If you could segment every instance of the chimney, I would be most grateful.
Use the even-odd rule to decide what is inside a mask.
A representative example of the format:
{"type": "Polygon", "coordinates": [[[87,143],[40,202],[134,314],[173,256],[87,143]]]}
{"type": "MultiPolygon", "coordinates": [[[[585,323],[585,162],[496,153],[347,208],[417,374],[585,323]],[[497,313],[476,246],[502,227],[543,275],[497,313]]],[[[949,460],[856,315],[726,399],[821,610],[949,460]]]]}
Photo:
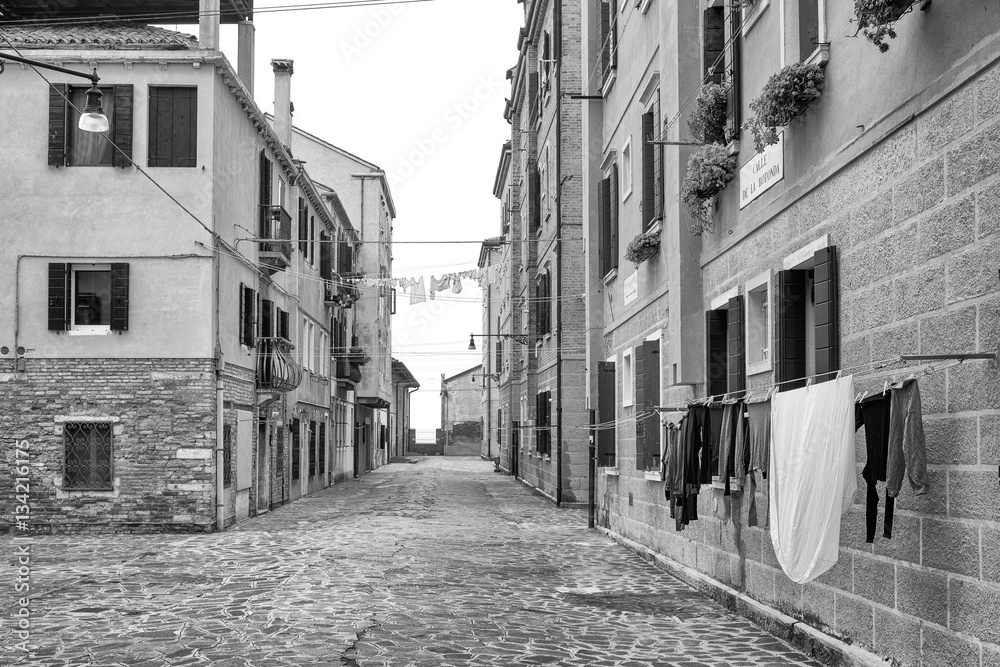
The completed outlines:
{"type": "Polygon", "coordinates": [[[220,31],[221,9],[220,0],[199,0],[199,48],[216,51],[220,50],[220,31]]]}
{"type": "Polygon", "coordinates": [[[275,89],[274,96],[274,128],[282,142],[287,148],[291,149],[292,131],[292,110],[290,87],[293,70],[293,60],[287,59],[275,59],[270,62],[273,68],[275,89]]]}
{"type": "Polygon", "coordinates": [[[250,21],[240,21],[238,25],[238,41],[237,74],[252,96],[254,89],[255,29],[255,24],[250,21]]]}

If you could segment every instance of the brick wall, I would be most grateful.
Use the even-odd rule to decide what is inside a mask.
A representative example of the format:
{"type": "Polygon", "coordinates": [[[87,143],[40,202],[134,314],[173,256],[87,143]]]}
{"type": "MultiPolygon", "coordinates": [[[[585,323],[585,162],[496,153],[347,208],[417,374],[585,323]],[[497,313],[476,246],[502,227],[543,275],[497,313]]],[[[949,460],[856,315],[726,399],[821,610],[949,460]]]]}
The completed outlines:
{"type": "MultiPolygon", "coordinates": [[[[748,528],[746,499],[704,489],[699,500],[700,519],[682,533],[674,532],[659,486],[620,494],[614,487],[620,480],[602,479],[602,521],[614,529],[763,602],[826,629],[903,665],[1000,666],[1000,489],[997,482],[1000,447],[1000,373],[995,362],[972,361],[920,379],[931,489],[917,498],[906,483],[898,500],[892,540],[881,538],[881,515],[875,544],[865,543],[863,466],[865,462],[864,431],[857,433],[858,494],[842,525],[839,563],[830,571],[803,587],[788,580],[776,562],[767,528],[748,528]]],[[[915,118],[746,237],[732,240],[723,232],[708,240],[710,260],[704,267],[705,302],[767,269],[780,270],[782,258],[826,233],[840,251],[841,366],[848,367],[908,353],[997,352],[1000,335],[1000,160],[1000,68],[994,66],[915,118]]],[[[881,387],[883,379],[857,379],[857,388],[881,387]]],[[[770,373],[750,378],[751,384],[769,384],[770,373]]]]}
{"type": "MultiPolygon", "coordinates": [[[[15,439],[30,442],[30,521],[32,528],[43,532],[66,529],[151,527],[155,529],[210,530],[215,522],[215,461],[216,413],[213,360],[190,359],[65,359],[57,360],[29,360],[25,373],[0,373],[0,430],[8,440],[3,452],[7,471],[13,472],[15,439]],[[61,418],[106,417],[113,421],[112,445],[113,491],[63,491],[64,442],[61,418]]],[[[4,484],[0,497],[4,508],[13,507],[14,484],[4,484]]],[[[8,509],[0,521],[3,529],[10,529],[12,518],[8,509]]]]}

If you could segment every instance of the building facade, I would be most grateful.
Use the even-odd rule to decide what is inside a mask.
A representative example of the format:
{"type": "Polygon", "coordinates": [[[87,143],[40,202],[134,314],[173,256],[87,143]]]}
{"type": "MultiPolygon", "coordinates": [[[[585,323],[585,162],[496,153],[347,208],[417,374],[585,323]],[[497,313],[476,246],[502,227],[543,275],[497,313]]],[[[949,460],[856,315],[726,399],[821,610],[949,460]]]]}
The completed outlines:
{"type": "Polygon", "coordinates": [[[3,97],[8,160],[18,160],[18,169],[3,169],[0,179],[11,196],[1,224],[8,235],[4,304],[13,315],[0,325],[4,366],[0,372],[0,423],[30,454],[27,474],[33,491],[31,527],[38,530],[84,529],[217,530],[332,484],[334,452],[353,445],[351,429],[341,428],[336,397],[348,390],[338,379],[338,362],[347,361],[361,382],[361,362],[336,347],[334,321],[354,329],[356,290],[337,276],[343,265],[324,249],[326,239],[342,239],[349,265],[360,240],[346,213],[292,157],[291,61],[273,60],[275,116],[269,123],[242,82],[252,80],[252,30],[241,29],[241,71],[233,69],[218,48],[218,14],[206,13],[200,38],[139,24],[0,27],[15,48],[34,59],[84,70],[97,65],[111,128],[107,136],[86,136],[76,127],[83,87],[69,75],[51,76],[52,86],[27,67],[8,67],[4,84],[19,93],[3,97]],[[37,114],[13,113],[14,99],[38,107],[37,114]]]}
{"type": "MultiPolygon", "coordinates": [[[[720,594],[734,590],[899,665],[991,665],[1000,663],[1000,638],[988,612],[1000,598],[1000,582],[991,546],[1000,537],[996,410],[1000,402],[1000,374],[996,360],[961,357],[998,353],[1000,293],[995,264],[1000,252],[997,161],[992,157],[1000,121],[1000,8],[981,3],[907,5],[885,52],[859,36],[852,3],[759,0],[754,3],[670,3],[648,0],[639,3],[585,2],[584,47],[585,103],[588,338],[588,397],[598,425],[596,517],[600,526],[659,554],[681,571],[694,570],[720,594]],[[669,421],[695,398],[762,396],[806,383],[804,378],[839,371],[853,375],[858,394],[882,391],[887,382],[917,375],[926,437],[929,491],[917,496],[906,482],[897,500],[892,537],[866,541],[866,431],[856,433],[858,492],[842,519],[837,565],[802,586],[788,578],[777,561],[767,519],[751,525],[747,492],[726,494],[724,475],[701,487],[696,520],[679,532],[666,500],[660,464],[669,421]],[[691,209],[683,202],[690,155],[707,156],[688,122],[709,95],[701,86],[713,83],[722,99],[717,164],[729,158],[732,180],[691,209]],[[759,152],[752,125],[773,75],[823,78],[759,152]],[[643,253],[641,235],[659,237],[653,251],[643,253]]],[[[754,498],[758,507],[769,505],[765,482],[754,498]]]]}
{"type": "Polygon", "coordinates": [[[414,441],[414,435],[411,426],[411,393],[420,389],[419,383],[405,364],[396,359],[392,359],[393,396],[392,407],[393,413],[391,421],[393,428],[389,451],[389,459],[396,457],[404,457],[414,441]]]}
{"type": "MultiPolygon", "coordinates": [[[[500,444],[503,440],[504,427],[499,384],[503,366],[503,352],[508,340],[502,334],[505,315],[509,318],[509,308],[504,309],[504,304],[510,304],[509,284],[506,280],[492,281],[486,280],[483,289],[483,313],[481,342],[483,379],[482,388],[482,406],[483,424],[480,454],[485,460],[500,457],[500,444]]],[[[480,253],[478,265],[482,271],[497,270],[502,266],[511,244],[504,243],[502,237],[484,240],[480,253]]],[[[501,168],[504,173],[501,189],[504,193],[508,190],[508,170],[501,168]]],[[[510,151],[508,143],[504,148],[508,167],[510,151]]],[[[476,337],[473,333],[469,341],[474,343],[476,337]]]]}
{"type": "Polygon", "coordinates": [[[539,0],[525,2],[525,25],[517,42],[520,52],[517,64],[509,73],[513,88],[505,116],[511,126],[510,152],[504,152],[498,171],[508,173],[494,187],[504,203],[504,243],[509,246],[501,273],[506,299],[501,303],[499,340],[504,344],[499,384],[502,441],[500,445],[501,467],[558,505],[586,502],[588,492],[585,375],[585,332],[583,228],[583,158],[582,113],[580,102],[571,98],[581,90],[581,4],[570,2],[539,0]]]}

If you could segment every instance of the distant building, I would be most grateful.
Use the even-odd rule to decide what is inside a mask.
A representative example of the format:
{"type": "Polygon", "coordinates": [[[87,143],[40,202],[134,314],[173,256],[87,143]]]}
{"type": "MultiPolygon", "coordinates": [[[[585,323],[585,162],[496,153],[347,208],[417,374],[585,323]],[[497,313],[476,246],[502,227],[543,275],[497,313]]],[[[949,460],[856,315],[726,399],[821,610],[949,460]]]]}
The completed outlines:
{"type": "Polygon", "coordinates": [[[440,394],[441,398],[441,427],[438,432],[438,441],[444,455],[461,456],[479,456],[483,425],[482,404],[483,378],[481,364],[447,378],[442,373],[440,394]]]}
{"type": "Polygon", "coordinates": [[[420,389],[420,384],[402,361],[392,358],[392,382],[393,386],[392,417],[391,422],[393,427],[388,454],[389,458],[404,456],[413,443],[413,432],[410,426],[411,422],[411,393],[420,389]]]}
{"type": "MultiPolygon", "coordinates": [[[[485,281],[483,289],[483,308],[482,335],[480,339],[483,362],[482,405],[483,425],[480,455],[487,460],[500,456],[504,430],[500,383],[504,366],[504,349],[509,346],[508,340],[502,334],[504,324],[510,313],[509,284],[507,280],[485,281]]],[[[478,264],[480,269],[485,270],[491,267],[501,267],[510,244],[504,244],[502,236],[483,241],[478,264]]],[[[503,148],[509,158],[510,148],[509,143],[503,148]]]]}

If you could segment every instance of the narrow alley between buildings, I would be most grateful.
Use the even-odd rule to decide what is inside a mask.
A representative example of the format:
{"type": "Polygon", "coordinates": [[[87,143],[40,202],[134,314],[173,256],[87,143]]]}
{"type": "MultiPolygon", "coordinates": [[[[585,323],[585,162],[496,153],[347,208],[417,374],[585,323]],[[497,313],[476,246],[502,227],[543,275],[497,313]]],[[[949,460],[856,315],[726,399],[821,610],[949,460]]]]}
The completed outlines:
{"type": "MultiPolygon", "coordinates": [[[[671,667],[786,665],[820,665],[596,532],[586,530],[586,511],[556,508],[480,459],[431,457],[389,465],[361,479],[341,484],[223,532],[199,535],[57,535],[31,538],[31,644],[38,648],[23,664],[42,665],[373,665],[662,665],[671,667]]],[[[9,625],[2,633],[4,646],[12,645],[9,625]]]]}

